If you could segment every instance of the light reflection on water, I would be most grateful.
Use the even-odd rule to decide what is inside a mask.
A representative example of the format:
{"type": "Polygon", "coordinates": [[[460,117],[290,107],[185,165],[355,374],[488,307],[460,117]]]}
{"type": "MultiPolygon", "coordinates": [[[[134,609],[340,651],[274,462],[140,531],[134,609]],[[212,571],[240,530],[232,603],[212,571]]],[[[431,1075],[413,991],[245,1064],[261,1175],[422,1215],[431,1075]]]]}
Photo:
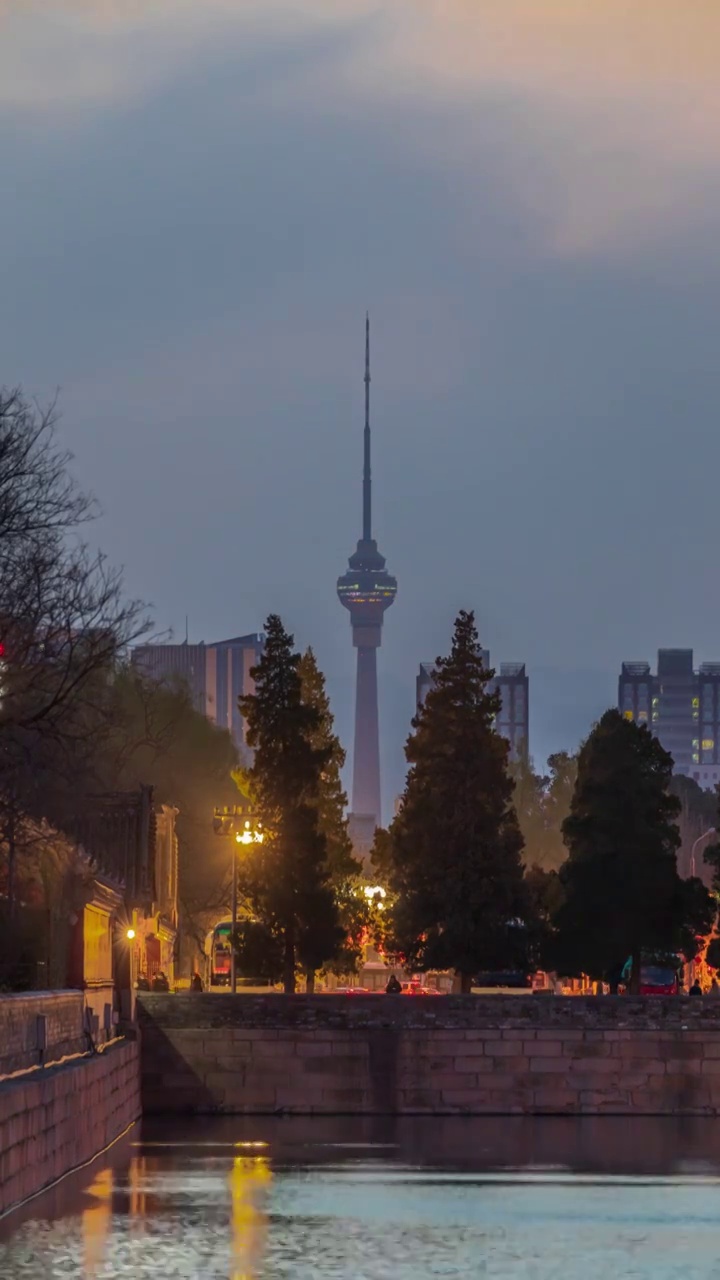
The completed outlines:
{"type": "Polygon", "coordinates": [[[225,1120],[146,1126],[145,1135],[113,1150],[110,1161],[60,1185],[5,1222],[0,1244],[0,1275],[5,1280],[46,1277],[216,1280],[429,1280],[436,1277],[532,1280],[713,1280],[720,1276],[720,1151],[711,1122],[578,1120],[350,1122],[225,1120]]]}

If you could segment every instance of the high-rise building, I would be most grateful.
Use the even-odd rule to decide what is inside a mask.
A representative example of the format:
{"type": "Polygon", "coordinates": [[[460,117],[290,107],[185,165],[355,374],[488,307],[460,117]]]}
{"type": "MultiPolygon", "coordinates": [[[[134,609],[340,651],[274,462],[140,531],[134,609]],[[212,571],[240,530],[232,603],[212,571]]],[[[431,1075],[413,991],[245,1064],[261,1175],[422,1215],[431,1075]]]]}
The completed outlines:
{"type": "Polygon", "coordinates": [[[238,749],[242,750],[245,743],[245,725],[238,706],[239,697],[253,692],[254,685],[250,673],[262,654],[264,639],[262,634],[251,634],[213,643],[146,645],[136,647],[132,654],[132,663],[143,674],[159,682],[182,682],[188,687],[195,708],[218,726],[229,730],[238,749]]]}
{"type": "Polygon", "coordinates": [[[362,536],[353,555],[349,559],[349,570],[338,579],[337,591],[341,604],[349,611],[354,645],[357,651],[355,727],[350,831],[355,845],[360,851],[368,847],[376,826],[381,823],[381,804],[377,672],[377,650],[381,644],[384,613],[394,601],[397,593],[397,581],[385,569],[386,562],[372,536],[369,319],[366,318],[365,383],[365,405],[362,536]]]}
{"type": "MultiPolygon", "coordinates": [[[[488,685],[489,691],[500,693],[501,705],[496,724],[497,731],[509,742],[511,758],[516,759],[528,753],[529,743],[529,680],[524,663],[503,663],[488,685]]],[[[422,705],[433,682],[434,663],[421,663],[416,682],[416,700],[418,706],[422,705]]],[[[489,669],[491,665],[489,651],[484,649],[482,653],[484,666],[489,669]]]]}
{"type": "Polygon", "coordinates": [[[691,777],[705,788],[715,786],[720,780],[720,662],[707,662],[694,669],[692,649],[662,649],[658,651],[657,674],[652,674],[649,662],[623,662],[618,688],[618,708],[626,718],[648,724],[663,746],[673,757],[676,772],[691,777]]]}

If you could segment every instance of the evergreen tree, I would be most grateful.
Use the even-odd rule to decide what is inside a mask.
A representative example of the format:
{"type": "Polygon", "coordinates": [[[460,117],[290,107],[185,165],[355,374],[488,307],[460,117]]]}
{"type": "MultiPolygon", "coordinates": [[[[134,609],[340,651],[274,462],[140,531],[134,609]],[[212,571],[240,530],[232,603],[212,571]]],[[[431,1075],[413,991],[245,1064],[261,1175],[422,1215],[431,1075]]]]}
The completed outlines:
{"type": "Polygon", "coordinates": [[[321,721],[317,709],[303,701],[299,654],[293,651],[293,637],[285,631],[279,616],[271,614],[266,623],[266,645],[259,663],[252,671],[256,692],[239,700],[248,728],[248,744],[254,751],[254,762],[246,775],[265,834],[264,842],[251,846],[241,865],[241,883],[255,918],[273,932],[282,945],[284,986],[287,993],[294,992],[297,959],[304,956],[306,965],[319,962],[318,952],[332,953],[332,930],[337,944],[337,912],[330,883],[326,838],[321,828],[319,806],[321,776],[329,765],[330,751],[326,745],[313,745],[321,721]]]}
{"type": "Polygon", "coordinates": [[[327,904],[324,913],[326,937],[318,926],[301,938],[299,947],[300,957],[306,971],[306,991],[314,990],[315,969],[334,956],[333,968],[342,967],[344,972],[354,970],[360,954],[367,912],[360,882],[361,864],[353,855],[345,814],[347,798],[342,785],[341,772],[345,762],[345,752],[334,730],[334,722],[323,674],[319,668],[312,648],[308,648],[301,658],[299,666],[303,703],[316,712],[316,726],[308,735],[313,748],[324,753],[326,762],[319,779],[317,802],[318,824],[326,842],[326,854],[334,904],[327,904]]]}
{"type": "Polygon", "coordinates": [[[494,673],[484,667],[473,613],[462,611],[456,620],[451,655],[438,660],[432,688],[417,715],[405,750],[410,767],[401,808],[391,827],[386,851],[393,904],[391,910],[391,948],[415,970],[454,968],[461,991],[468,991],[477,970],[513,964],[526,904],[521,857],[522,839],[512,803],[513,785],[507,766],[507,744],[493,728],[500,696],[487,690],[494,673]]]}
{"type": "Polygon", "coordinates": [[[677,873],[676,854],[680,839],[675,821],[681,804],[669,791],[673,760],[648,729],[611,710],[605,713],[581,748],[571,810],[563,828],[570,856],[560,871],[565,897],[556,915],[558,966],[566,973],[585,972],[595,979],[612,978],[631,957],[633,990],[639,989],[642,954],[682,950],[694,954],[698,932],[707,932],[714,914],[713,903],[698,879],[683,882],[677,873]]]}

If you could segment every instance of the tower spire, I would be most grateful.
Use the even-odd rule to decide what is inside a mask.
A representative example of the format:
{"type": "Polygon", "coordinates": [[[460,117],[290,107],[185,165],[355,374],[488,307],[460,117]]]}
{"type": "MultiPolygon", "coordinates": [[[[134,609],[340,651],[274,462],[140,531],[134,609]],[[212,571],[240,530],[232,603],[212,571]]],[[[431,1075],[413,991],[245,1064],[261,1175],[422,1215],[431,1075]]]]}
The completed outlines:
{"type": "Polygon", "coordinates": [[[364,463],[363,480],[363,541],[368,542],[372,539],[371,499],[371,452],[370,417],[370,336],[369,313],[366,313],[365,375],[364,377],[365,389],[364,463]]]}

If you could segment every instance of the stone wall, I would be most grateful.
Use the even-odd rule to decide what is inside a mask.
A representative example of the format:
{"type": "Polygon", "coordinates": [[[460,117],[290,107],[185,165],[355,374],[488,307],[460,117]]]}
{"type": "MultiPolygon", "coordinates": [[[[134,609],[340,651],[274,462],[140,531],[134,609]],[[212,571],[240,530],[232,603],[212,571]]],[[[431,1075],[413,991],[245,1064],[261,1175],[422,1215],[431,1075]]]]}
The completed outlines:
{"type": "Polygon", "coordinates": [[[94,1157],[123,1132],[140,1114],[138,1045],[137,1041],[115,1041],[96,1055],[0,1082],[0,1214],[94,1157]]]}
{"type": "Polygon", "coordinates": [[[412,997],[303,997],[187,994],[142,996],[139,1002],[143,1109],[148,1112],[219,1112],[253,1114],[649,1114],[720,1114],[720,1001],[712,998],[412,997]]]}
{"type": "Polygon", "coordinates": [[[52,1062],[68,1055],[82,1052],[88,1048],[88,1041],[84,1029],[84,998],[81,990],[0,995],[0,1076],[38,1065],[43,1061],[52,1062]],[[43,1030],[47,1048],[41,1050],[43,1030]]]}

